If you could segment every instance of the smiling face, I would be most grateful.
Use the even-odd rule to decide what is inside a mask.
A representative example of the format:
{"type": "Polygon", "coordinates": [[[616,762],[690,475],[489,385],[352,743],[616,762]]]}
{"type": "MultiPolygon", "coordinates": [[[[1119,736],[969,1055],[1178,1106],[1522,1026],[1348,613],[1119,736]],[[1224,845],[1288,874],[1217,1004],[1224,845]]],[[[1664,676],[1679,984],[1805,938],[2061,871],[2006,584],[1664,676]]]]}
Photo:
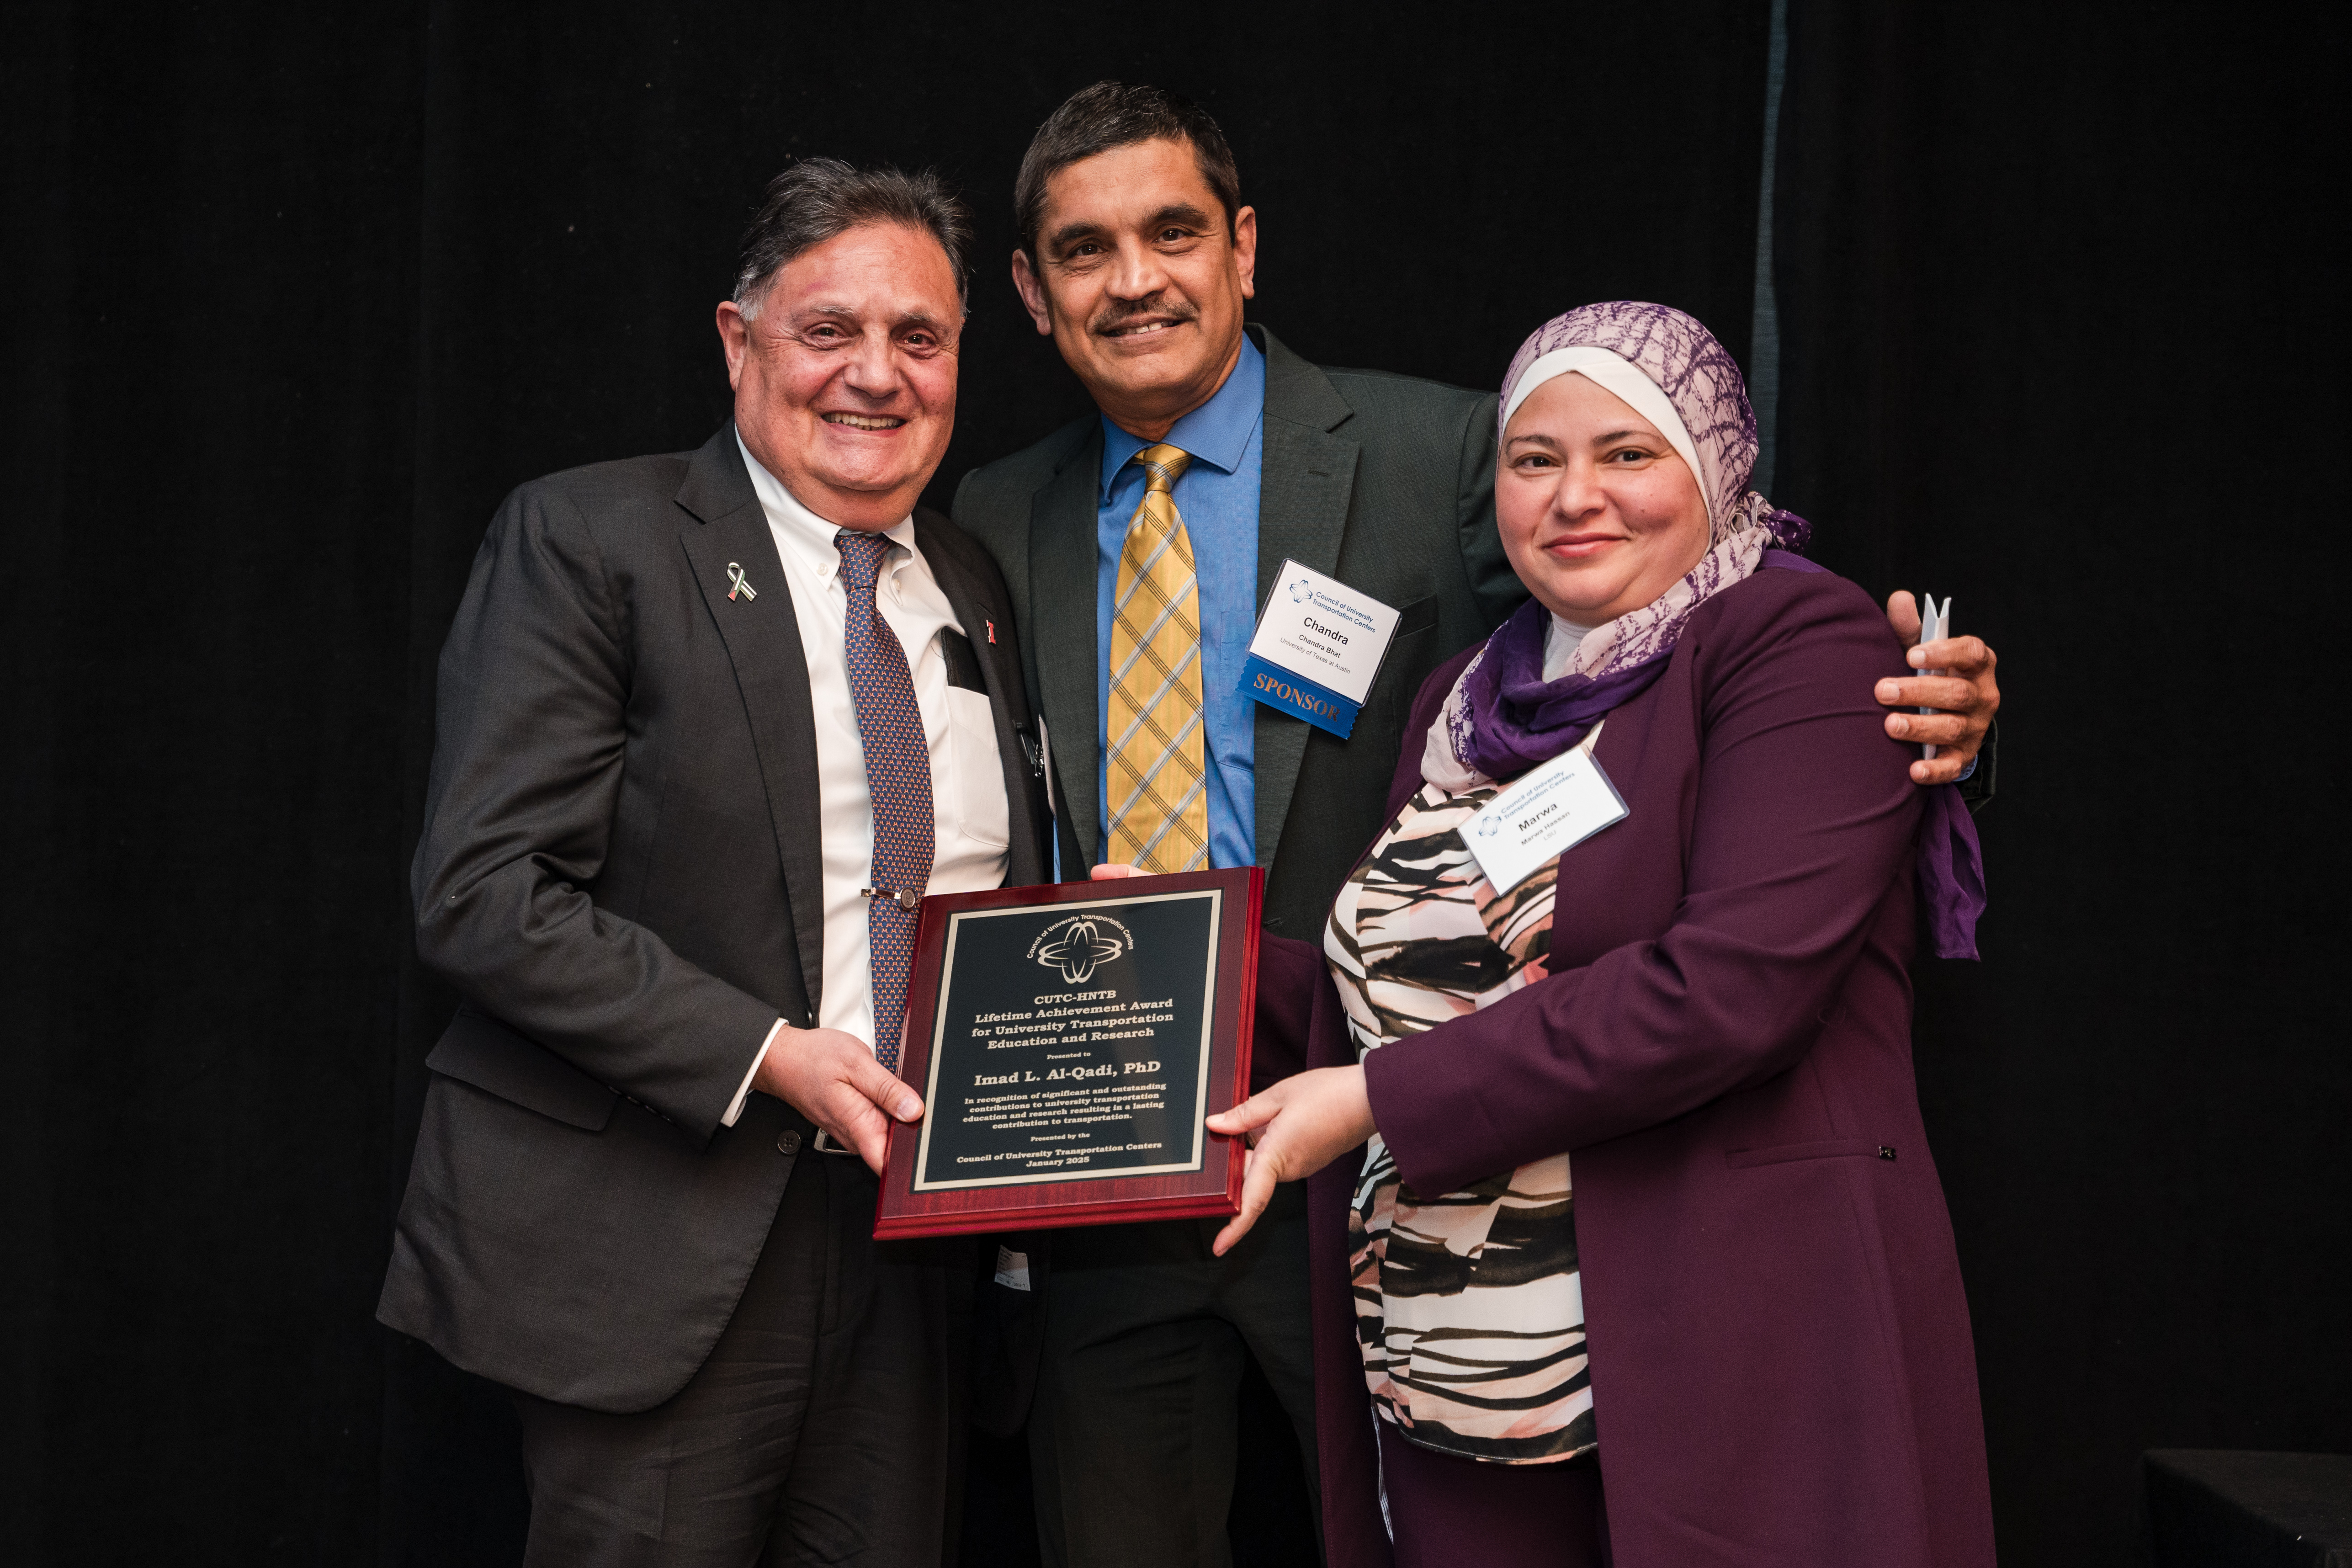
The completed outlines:
{"type": "Polygon", "coordinates": [[[1548,380],[1524,400],[1509,420],[1497,466],[1495,499],[1503,543],[1516,572],[1537,599],[1563,618],[1590,626],[1650,604],[1696,566],[1709,546],[1710,524],[1696,476],[1659,431],[1622,400],[1585,376],[1571,373],[1548,380]]]}
{"type": "Polygon", "coordinates": [[[856,226],[795,257],[776,272],[753,319],[728,301],[717,310],[740,432],[749,451],[806,507],[835,524],[871,531],[889,528],[907,517],[946,449],[953,427],[962,307],[952,267],[939,242],[927,232],[887,221],[856,226]]]}
{"type": "Polygon", "coordinates": [[[1052,335],[1065,359],[1113,422],[1141,438],[1158,440],[1182,416],[1213,397],[1239,358],[1244,301],[1254,295],[1255,210],[1244,206],[1229,227],[1221,203],[1201,174],[1191,142],[1157,139],[1110,150],[1058,169],[1046,183],[1034,256],[1014,252],[1013,280],[1039,331],[1052,335]]]}

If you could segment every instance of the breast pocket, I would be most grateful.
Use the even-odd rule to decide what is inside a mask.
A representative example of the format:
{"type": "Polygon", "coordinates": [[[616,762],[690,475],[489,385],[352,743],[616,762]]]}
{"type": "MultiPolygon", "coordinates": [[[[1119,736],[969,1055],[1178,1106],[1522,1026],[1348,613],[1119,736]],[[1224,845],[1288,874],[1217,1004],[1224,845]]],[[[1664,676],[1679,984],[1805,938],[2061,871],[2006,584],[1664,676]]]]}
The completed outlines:
{"type": "Polygon", "coordinates": [[[993,710],[986,693],[951,687],[947,689],[949,746],[956,817],[963,836],[982,845],[1001,850],[1009,845],[1009,811],[993,710]]]}
{"type": "Polygon", "coordinates": [[[1429,636],[1437,624],[1437,598],[1431,595],[1402,605],[1372,694],[1371,731],[1385,740],[1402,728],[1411,705],[1429,670],[1438,662],[1436,640],[1429,636]]]}
{"type": "Polygon", "coordinates": [[[1733,1168],[1749,1168],[1842,1158],[1868,1158],[1892,1162],[1898,1158],[1895,1147],[1869,1139],[1825,1141],[1726,1152],[1726,1163],[1733,1168]]]}
{"type": "Polygon", "coordinates": [[[1435,595],[1429,595],[1400,606],[1392,640],[1401,640],[1433,627],[1437,622],[1438,603],[1435,595]]]}

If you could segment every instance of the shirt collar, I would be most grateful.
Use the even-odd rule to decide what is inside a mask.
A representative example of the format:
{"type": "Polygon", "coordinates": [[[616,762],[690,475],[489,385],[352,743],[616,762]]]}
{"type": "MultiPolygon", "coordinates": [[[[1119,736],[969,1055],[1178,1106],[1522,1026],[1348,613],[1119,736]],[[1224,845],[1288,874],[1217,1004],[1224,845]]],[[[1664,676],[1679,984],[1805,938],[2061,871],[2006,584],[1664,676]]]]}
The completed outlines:
{"type": "MultiPolygon", "coordinates": [[[[737,431],[738,445],[761,507],[778,541],[823,583],[829,584],[842,563],[835,538],[842,529],[805,506],[751,454],[737,431]]],[[[893,551],[882,570],[892,573],[910,558],[915,546],[911,514],[884,532],[900,549],[893,551]]]]}
{"type": "MultiPolygon", "coordinates": [[[[1264,410],[1265,369],[1264,356],[1245,332],[1235,366],[1217,393],[1206,403],[1180,418],[1162,439],[1188,452],[1195,461],[1231,475],[1237,470],[1264,410]]],[[[1100,480],[1102,500],[1108,501],[1124,468],[1137,452],[1152,444],[1118,427],[1107,416],[1102,417],[1105,444],[1100,480]]]]}

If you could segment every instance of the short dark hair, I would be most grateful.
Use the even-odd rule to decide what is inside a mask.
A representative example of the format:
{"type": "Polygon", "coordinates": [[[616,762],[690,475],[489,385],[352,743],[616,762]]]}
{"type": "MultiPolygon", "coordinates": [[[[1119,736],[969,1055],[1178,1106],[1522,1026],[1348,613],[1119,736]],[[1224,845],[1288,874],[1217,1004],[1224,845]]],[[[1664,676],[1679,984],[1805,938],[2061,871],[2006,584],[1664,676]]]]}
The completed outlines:
{"type": "Polygon", "coordinates": [[[1229,235],[1237,219],[1240,204],[1237,169],[1231,149],[1213,118],[1191,101],[1160,88],[1103,80],[1073,94],[1036,131],[1021,163],[1014,195],[1016,225],[1023,247],[1035,260],[1037,235],[1048,181],[1054,174],[1075,163],[1123,146],[1163,139],[1191,143],[1201,175],[1224,208],[1229,235]]]}
{"type": "Polygon", "coordinates": [[[821,156],[799,162],[769,182],[764,198],[740,241],[732,300],[747,317],[754,317],[775,273],[796,257],[856,226],[872,223],[896,223],[930,234],[944,250],[955,278],[960,301],[967,300],[967,253],[971,237],[970,212],[933,170],[908,174],[893,166],[862,170],[840,159],[821,156]]]}

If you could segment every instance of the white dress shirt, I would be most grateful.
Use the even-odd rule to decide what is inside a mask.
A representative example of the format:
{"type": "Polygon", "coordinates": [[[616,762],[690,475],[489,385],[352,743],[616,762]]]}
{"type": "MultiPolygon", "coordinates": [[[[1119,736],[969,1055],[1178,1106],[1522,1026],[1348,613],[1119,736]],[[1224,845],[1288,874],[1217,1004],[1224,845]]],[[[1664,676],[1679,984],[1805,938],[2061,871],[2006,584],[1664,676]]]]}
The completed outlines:
{"type": "MultiPolygon", "coordinates": [[[[848,596],[840,578],[839,528],[807,509],[744,448],[742,455],[777,547],[802,640],[814,708],[823,858],[823,978],[814,1023],[873,1044],[873,1021],[867,910],[862,889],[871,885],[872,813],[862,744],[844,652],[848,596]]],[[[910,516],[886,531],[893,545],[877,575],[876,605],[908,657],[914,692],[923,721],[931,766],[935,852],[928,893],[963,892],[1001,887],[1008,867],[1009,816],[992,710],[987,694],[950,687],[939,637],[944,627],[965,632],[919,549],[910,516]]],[[[784,1023],[779,1017],[761,1044],[723,1124],[734,1124],[759,1066],[784,1023]]]]}

